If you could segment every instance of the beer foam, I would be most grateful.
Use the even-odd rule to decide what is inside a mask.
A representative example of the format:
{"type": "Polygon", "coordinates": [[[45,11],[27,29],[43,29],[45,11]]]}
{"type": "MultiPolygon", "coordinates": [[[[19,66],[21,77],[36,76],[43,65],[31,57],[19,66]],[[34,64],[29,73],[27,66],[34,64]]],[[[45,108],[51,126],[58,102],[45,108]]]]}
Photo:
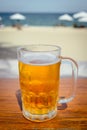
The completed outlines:
{"type": "Polygon", "coordinates": [[[33,52],[26,54],[23,55],[23,56],[20,60],[26,64],[36,65],[39,66],[40,64],[40,66],[52,64],[56,63],[60,61],[60,59],[58,59],[58,57],[53,54],[48,53],[44,53],[40,52],[41,53],[36,52],[32,53],[33,52]]]}

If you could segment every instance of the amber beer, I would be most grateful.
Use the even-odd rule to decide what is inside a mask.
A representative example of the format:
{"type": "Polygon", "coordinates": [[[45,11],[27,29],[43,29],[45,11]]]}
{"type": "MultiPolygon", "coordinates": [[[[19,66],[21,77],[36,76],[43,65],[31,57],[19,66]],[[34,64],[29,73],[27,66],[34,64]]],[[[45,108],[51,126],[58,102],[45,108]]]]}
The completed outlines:
{"type": "MultiPolygon", "coordinates": [[[[40,44],[36,44],[30,45],[30,44],[18,48],[17,50],[17,54],[19,63],[19,78],[21,90],[22,98],[22,112],[25,118],[29,119],[29,120],[37,122],[41,122],[49,120],[53,118],[57,115],[57,107],[58,109],[57,103],[66,103],[71,101],[75,96],[76,84],[78,72],[78,66],[76,62],[72,58],[62,57],[61,54],[61,47],[54,45],[40,44]],[[60,74],[60,65],[62,60],[66,61],[71,65],[72,71],[72,79],[73,83],[72,88],[70,92],[70,94],[67,94],[67,98],[59,98],[59,86],[60,74]]],[[[66,96],[62,95],[60,97],[64,97],[66,96]]]]}
{"type": "MultiPolygon", "coordinates": [[[[57,108],[56,109],[58,98],[59,81],[60,61],[56,56],[52,54],[47,53],[47,54],[42,53],[37,54],[37,53],[35,54],[29,54],[24,57],[24,59],[22,58],[19,62],[19,71],[20,83],[22,95],[22,101],[23,111],[24,115],[30,116],[32,117],[32,115],[39,115],[48,114],[54,112],[57,108]]],[[[30,119],[32,120],[32,118],[30,119]]]]}

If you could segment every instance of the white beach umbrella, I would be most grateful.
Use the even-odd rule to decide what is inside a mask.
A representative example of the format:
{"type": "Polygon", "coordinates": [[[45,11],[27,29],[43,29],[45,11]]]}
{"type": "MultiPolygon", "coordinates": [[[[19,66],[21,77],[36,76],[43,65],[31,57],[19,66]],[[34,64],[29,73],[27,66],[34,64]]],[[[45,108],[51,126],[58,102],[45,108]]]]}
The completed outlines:
{"type": "Polygon", "coordinates": [[[11,15],[10,18],[12,20],[25,20],[27,18],[23,15],[18,13],[11,15]]]}
{"type": "Polygon", "coordinates": [[[87,22],[87,17],[83,17],[79,19],[78,18],[78,22],[87,22]]]}
{"type": "Polygon", "coordinates": [[[66,14],[65,14],[61,16],[60,15],[59,20],[65,21],[63,20],[68,21],[73,21],[73,19],[70,15],[66,14]]]}
{"type": "Polygon", "coordinates": [[[77,18],[86,17],[87,16],[87,12],[81,11],[83,12],[80,12],[76,13],[72,16],[77,19],[77,18]]]}

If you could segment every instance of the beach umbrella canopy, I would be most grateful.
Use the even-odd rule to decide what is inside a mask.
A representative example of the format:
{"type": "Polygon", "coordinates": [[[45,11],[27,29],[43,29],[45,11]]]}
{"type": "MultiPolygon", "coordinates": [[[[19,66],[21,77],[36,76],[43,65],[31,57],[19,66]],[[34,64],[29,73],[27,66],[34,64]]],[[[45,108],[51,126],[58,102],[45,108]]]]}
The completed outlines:
{"type": "Polygon", "coordinates": [[[87,12],[81,11],[83,12],[79,12],[73,15],[73,17],[77,19],[77,18],[86,17],[87,16],[87,12]]]}
{"type": "Polygon", "coordinates": [[[79,19],[78,18],[78,22],[87,22],[87,17],[83,17],[79,19]]]}
{"type": "Polygon", "coordinates": [[[27,18],[23,15],[18,13],[11,15],[10,18],[12,20],[25,20],[27,18]]]}
{"type": "Polygon", "coordinates": [[[60,15],[59,20],[66,21],[73,21],[73,19],[70,15],[66,14],[65,14],[61,16],[60,15]]]}

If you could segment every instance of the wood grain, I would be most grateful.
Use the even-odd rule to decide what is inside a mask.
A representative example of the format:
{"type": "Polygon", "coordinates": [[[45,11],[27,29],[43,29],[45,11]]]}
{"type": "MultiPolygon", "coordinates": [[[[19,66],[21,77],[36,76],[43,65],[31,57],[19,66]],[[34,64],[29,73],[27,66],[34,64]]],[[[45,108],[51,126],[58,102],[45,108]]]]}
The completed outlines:
{"type": "MultiPolygon", "coordinates": [[[[68,128],[66,129],[73,128],[69,130],[78,129],[84,128],[87,129],[87,78],[79,78],[78,80],[78,84],[76,92],[76,96],[74,100],[67,104],[65,108],[61,110],[58,110],[58,115],[53,119],[49,121],[41,123],[38,123],[32,122],[24,118],[22,114],[21,107],[20,93],[19,88],[20,90],[18,79],[0,79],[0,130],[30,130],[32,129],[39,130],[37,129],[42,130],[44,127],[44,130],[57,130],[59,128],[68,128]]],[[[62,94],[66,93],[68,88],[72,87],[71,86],[71,81],[70,79],[66,79],[62,78],[61,83],[61,88],[62,94]]]]}

